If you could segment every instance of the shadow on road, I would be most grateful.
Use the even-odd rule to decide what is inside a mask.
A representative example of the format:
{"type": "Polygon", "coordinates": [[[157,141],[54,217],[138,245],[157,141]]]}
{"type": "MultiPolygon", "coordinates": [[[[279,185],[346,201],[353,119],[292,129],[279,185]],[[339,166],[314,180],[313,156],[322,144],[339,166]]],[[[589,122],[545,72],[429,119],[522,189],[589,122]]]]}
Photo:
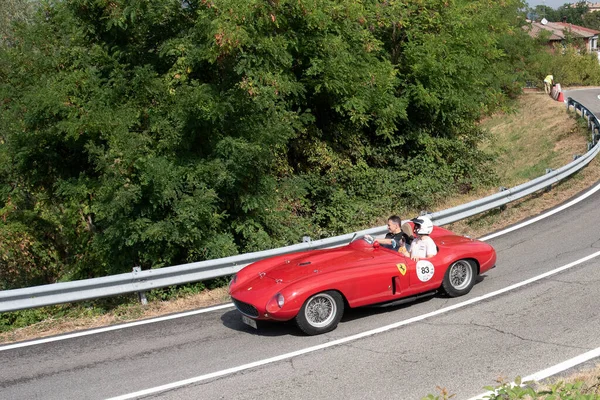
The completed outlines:
{"type": "MultiPolygon", "coordinates": [[[[258,336],[273,337],[288,335],[295,336],[306,336],[296,325],[293,320],[283,322],[269,321],[257,321],[257,329],[245,324],[242,320],[240,312],[234,309],[224,313],[221,317],[224,326],[233,330],[250,333],[258,336]]],[[[395,312],[411,306],[417,304],[428,302],[433,298],[451,298],[442,291],[434,291],[416,296],[398,300],[393,302],[366,306],[357,308],[352,308],[346,307],[344,314],[340,322],[343,323],[390,312],[395,312]]],[[[475,285],[485,280],[486,274],[477,276],[475,285]]]]}
{"type": "Polygon", "coordinates": [[[296,326],[293,320],[284,322],[266,321],[257,321],[258,330],[252,327],[243,323],[241,315],[238,311],[234,309],[223,314],[221,318],[224,326],[231,329],[260,336],[272,337],[289,335],[296,336],[305,336],[296,326]]]}

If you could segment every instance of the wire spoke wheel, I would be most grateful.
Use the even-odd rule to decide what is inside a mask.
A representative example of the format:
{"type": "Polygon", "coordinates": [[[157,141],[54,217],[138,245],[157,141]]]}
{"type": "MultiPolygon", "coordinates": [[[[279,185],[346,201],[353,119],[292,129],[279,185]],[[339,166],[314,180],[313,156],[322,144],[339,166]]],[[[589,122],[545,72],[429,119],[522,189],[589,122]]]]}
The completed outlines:
{"type": "Polygon", "coordinates": [[[468,293],[472,288],[475,282],[475,278],[477,271],[477,266],[472,260],[462,259],[464,260],[459,260],[450,265],[446,272],[442,285],[443,290],[450,296],[453,297],[460,296],[468,293]]]}
{"type": "Polygon", "coordinates": [[[315,327],[322,327],[327,325],[334,319],[336,312],[336,304],[334,299],[330,295],[323,293],[312,297],[308,302],[305,311],[305,315],[308,322],[315,327]]]}
{"type": "Polygon", "coordinates": [[[343,314],[344,310],[344,302],[340,293],[336,291],[325,291],[314,295],[306,300],[302,308],[296,317],[296,323],[302,331],[310,335],[321,334],[335,329],[343,314]]]}
{"type": "Polygon", "coordinates": [[[454,288],[458,290],[462,290],[467,287],[472,279],[473,274],[472,269],[470,265],[466,260],[462,260],[452,265],[450,272],[450,280],[451,284],[454,288]]]}

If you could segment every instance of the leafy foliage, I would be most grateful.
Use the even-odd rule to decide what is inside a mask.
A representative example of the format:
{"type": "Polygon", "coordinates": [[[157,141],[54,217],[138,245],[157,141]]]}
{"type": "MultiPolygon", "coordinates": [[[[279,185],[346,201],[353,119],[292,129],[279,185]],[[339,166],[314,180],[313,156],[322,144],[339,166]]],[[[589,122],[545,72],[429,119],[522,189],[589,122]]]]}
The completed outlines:
{"type": "Polygon", "coordinates": [[[595,53],[591,54],[581,50],[581,48],[575,44],[564,45],[556,45],[549,51],[539,52],[531,54],[528,60],[528,67],[524,72],[524,76],[529,76],[528,80],[533,80],[537,82],[541,85],[544,76],[550,73],[554,76],[556,82],[564,86],[589,85],[596,85],[600,84],[600,64],[595,53]]]}
{"type": "Polygon", "coordinates": [[[600,15],[596,12],[589,12],[585,14],[584,14],[582,18],[582,26],[590,28],[596,30],[600,30],[600,15]]]}
{"type": "Polygon", "coordinates": [[[463,0],[405,2],[369,1],[157,0],[46,0],[29,24],[16,24],[11,45],[0,45],[0,200],[3,222],[0,231],[8,240],[3,268],[11,273],[19,265],[37,273],[6,278],[5,287],[97,276],[127,271],[134,267],[153,268],[259,250],[297,242],[303,234],[321,237],[362,228],[391,213],[403,213],[408,207],[427,208],[445,196],[494,182],[488,159],[476,148],[484,136],[476,124],[481,115],[501,108],[506,96],[516,96],[524,78],[525,49],[533,50],[522,30],[521,1],[463,0]],[[23,239],[35,244],[31,251],[15,256],[23,239]]]}
{"type": "Polygon", "coordinates": [[[0,8],[0,44],[10,45],[12,41],[14,25],[26,23],[32,18],[36,5],[35,0],[3,0],[2,5],[0,8]]]}

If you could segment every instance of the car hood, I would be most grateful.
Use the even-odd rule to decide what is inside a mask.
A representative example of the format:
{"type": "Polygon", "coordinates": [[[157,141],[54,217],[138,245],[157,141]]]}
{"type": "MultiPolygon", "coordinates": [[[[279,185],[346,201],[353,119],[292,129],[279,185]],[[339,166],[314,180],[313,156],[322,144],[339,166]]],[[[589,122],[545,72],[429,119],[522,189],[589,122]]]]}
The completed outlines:
{"type": "Polygon", "coordinates": [[[266,277],[282,283],[290,283],[318,273],[325,273],[347,268],[372,261],[374,257],[373,251],[369,251],[357,250],[350,247],[346,247],[341,249],[323,250],[317,250],[299,254],[295,257],[289,257],[276,264],[271,266],[265,273],[266,277]]]}

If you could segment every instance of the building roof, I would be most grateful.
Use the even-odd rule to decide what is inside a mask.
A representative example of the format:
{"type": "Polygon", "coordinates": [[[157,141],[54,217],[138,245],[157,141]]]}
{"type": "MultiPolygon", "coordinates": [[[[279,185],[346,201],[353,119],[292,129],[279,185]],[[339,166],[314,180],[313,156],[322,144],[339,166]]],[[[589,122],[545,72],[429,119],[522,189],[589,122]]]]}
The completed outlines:
{"type": "Polygon", "coordinates": [[[547,22],[545,25],[539,22],[531,21],[531,28],[525,27],[528,31],[529,35],[536,38],[541,30],[549,31],[551,34],[548,41],[561,41],[565,39],[565,30],[569,31],[573,36],[584,38],[589,38],[599,35],[600,31],[599,31],[568,23],[558,22],[547,22]]]}

